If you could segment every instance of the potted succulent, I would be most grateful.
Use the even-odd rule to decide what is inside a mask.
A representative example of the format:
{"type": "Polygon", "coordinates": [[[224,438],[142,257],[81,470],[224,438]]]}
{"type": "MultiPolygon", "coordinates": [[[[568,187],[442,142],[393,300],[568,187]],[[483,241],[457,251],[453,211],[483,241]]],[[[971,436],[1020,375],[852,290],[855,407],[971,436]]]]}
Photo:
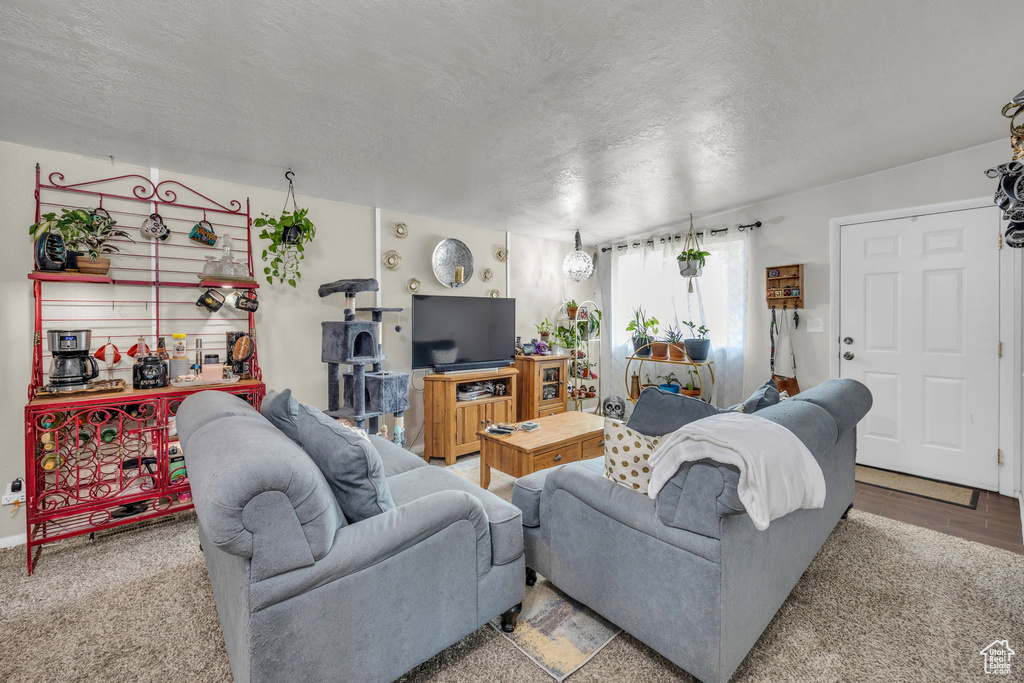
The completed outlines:
{"type": "Polygon", "coordinates": [[[692,368],[688,370],[689,378],[685,386],[681,390],[681,394],[692,397],[700,398],[701,390],[697,381],[698,377],[697,371],[692,368]]]}
{"type": "Polygon", "coordinates": [[[264,273],[267,277],[267,282],[273,284],[275,279],[280,283],[286,282],[294,288],[301,277],[299,262],[304,258],[304,245],[310,243],[316,235],[315,226],[307,216],[309,210],[295,208],[291,211],[284,210],[279,217],[272,217],[264,213],[252,222],[254,227],[264,228],[259,235],[259,239],[270,240],[270,244],[262,253],[262,257],[265,262],[270,257],[268,266],[264,267],[264,273]]]}
{"type": "Polygon", "coordinates": [[[702,324],[698,326],[693,321],[683,321],[682,324],[688,327],[693,338],[684,340],[684,345],[687,355],[692,361],[700,363],[706,361],[710,354],[710,340],[706,338],[710,330],[702,324]]]}
{"type": "Polygon", "coordinates": [[[668,351],[670,360],[677,361],[685,360],[686,355],[685,352],[683,336],[681,330],[675,326],[669,326],[666,331],[664,340],[668,346],[668,351]]]}
{"type": "Polygon", "coordinates": [[[659,388],[664,391],[677,394],[680,393],[681,384],[673,372],[658,377],[665,381],[659,385],[659,388]]]}
{"type": "Polygon", "coordinates": [[[548,342],[553,329],[553,324],[546,318],[540,323],[535,325],[537,331],[540,336],[541,341],[548,342]]]}
{"type": "Polygon", "coordinates": [[[578,312],[579,306],[575,300],[576,299],[572,299],[565,304],[567,313],[569,319],[575,320],[578,312]]]}
{"type": "Polygon", "coordinates": [[[639,357],[650,357],[651,353],[650,345],[657,334],[659,321],[655,317],[647,318],[646,313],[642,307],[639,307],[634,310],[634,316],[627,326],[626,330],[632,333],[632,340],[635,355],[639,357]]]}
{"type": "Polygon", "coordinates": [[[684,277],[695,277],[700,276],[705,263],[706,258],[711,253],[697,248],[691,248],[683,251],[677,257],[678,265],[680,274],[684,277]]]}

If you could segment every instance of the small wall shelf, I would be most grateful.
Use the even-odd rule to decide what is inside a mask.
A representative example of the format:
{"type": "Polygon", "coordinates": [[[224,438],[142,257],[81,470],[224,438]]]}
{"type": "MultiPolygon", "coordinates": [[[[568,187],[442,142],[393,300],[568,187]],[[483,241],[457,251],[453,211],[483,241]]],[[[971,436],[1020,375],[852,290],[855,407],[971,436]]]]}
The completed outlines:
{"type": "Polygon", "coordinates": [[[804,294],[803,271],[803,264],[790,264],[792,265],[772,266],[766,268],[766,302],[769,309],[786,307],[792,309],[800,309],[804,308],[803,298],[804,294]]]}

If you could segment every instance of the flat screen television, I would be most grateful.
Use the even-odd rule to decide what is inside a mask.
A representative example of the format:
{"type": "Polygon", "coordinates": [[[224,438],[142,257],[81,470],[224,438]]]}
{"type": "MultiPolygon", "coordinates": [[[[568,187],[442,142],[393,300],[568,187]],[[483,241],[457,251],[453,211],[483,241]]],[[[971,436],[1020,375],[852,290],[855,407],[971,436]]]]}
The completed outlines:
{"type": "Polygon", "coordinates": [[[422,295],[414,295],[412,306],[412,365],[413,369],[432,368],[440,372],[507,366],[513,361],[515,352],[515,299],[482,297],[422,295]]]}

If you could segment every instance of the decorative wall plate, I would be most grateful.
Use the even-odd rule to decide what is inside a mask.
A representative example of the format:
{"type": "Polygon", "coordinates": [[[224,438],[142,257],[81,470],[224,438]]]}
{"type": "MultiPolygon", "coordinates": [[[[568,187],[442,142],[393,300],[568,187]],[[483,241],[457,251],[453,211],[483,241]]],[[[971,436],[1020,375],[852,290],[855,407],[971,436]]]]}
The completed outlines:
{"type": "Polygon", "coordinates": [[[398,238],[404,238],[408,236],[408,226],[403,222],[397,222],[393,227],[394,235],[398,238]]]}
{"type": "Polygon", "coordinates": [[[411,278],[408,282],[406,288],[407,292],[414,294],[420,293],[421,284],[419,280],[415,278],[411,278]]]}
{"type": "Polygon", "coordinates": [[[488,296],[491,298],[498,298],[500,297],[500,293],[498,289],[492,289],[488,291],[488,296]]]}
{"type": "Polygon", "coordinates": [[[493,277],[493,271],[489,268],[485,268],[481,273],[482,280],[485,282],[490,282],[493,277]]]}
{"type": "Polygon", "coordinates": [[[443,285],[450,288],[457,288],[466,284],[471,278],[473,274],[473,256],[468,246],[460,240],[452,238],[447,238],[438,243],[432,255],[432,267],[436,278],[443,285]]]}
{"type": "Polygon", "coordinates": [[[500,262],[505,262],[508,257],[508,251],[506,247],[502,245],[496,248],[495,253],[495,258],[500,262]]]}
{"type": "Polygon", "coordinates": [[[382,264],[388,269],[393,271],[399,268],[402,258],[398,252],[394,250],[389,250],[383,255],[382,264]]]}

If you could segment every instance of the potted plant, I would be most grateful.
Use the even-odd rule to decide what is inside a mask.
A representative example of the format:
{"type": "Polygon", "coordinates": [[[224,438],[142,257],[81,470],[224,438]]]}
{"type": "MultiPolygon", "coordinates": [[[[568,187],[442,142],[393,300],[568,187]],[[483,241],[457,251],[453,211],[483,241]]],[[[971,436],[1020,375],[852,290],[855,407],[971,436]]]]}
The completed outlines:
{"type": "Polygon", "coordinates": [[[685,360],[686,357],[682,332],[677,326],[669,326],[666,331],[664,339],[668,346],[668,351],[670,360],[677,361],[685,360]]]}
{"type": "Polygon", "coordinates": [[[565,304],[567,313],[569,319],[575,320],[578,312],[579,306],[575,300],[576,299],[572,299],[565,304]]]}
{"type": "Polygon", "coordinates": [[[109,255],[119,253],[119,247],[108,242],[115,238],[123,238],[131,242],[135,242],[128,233],[118,228],[115,220],[111,218],[107,212],[101,209],[91,212],[84,209],[63,209],[59,219],[53,212],[41,216],[44,220],[30,227],[30,232],[35,239],[47,232],[61,235],[70,253],[74,253],[77,269],[84,274],[106,275],[110,267],[109,255]]]}
{"type": "MultiPolygon", "coordinates": [[[[56,236],[63,244],[66,249],[65,254],[66,260],[63,265],[64,269],[78,272],[77,257],[83,254],[78,249],[78,241],[92,220],[90,212],[84,209],[62,209],[60,218],[53,212],[41,215],[41,221],[30,226],[29,231],[33,241],[46,240],[51,240],[50,235],[56,236]]],[[[45,260],[37,265],[43,269],[59,269],[56,264],[45,260]]]]}
{"type": "Polygon", "coordinates": [[[651,340],[651,357],[655,359],[668,359],[668,346],[667,342],[660,340],[651,340]]]}
{"type": "Polygon", "coordinates": [[[658,386],[659,388],[667,392],[679,394],[681,385],[678,379],[672,371],[666,375],[659,376],[664,382],[658,386]]]}
{"type": "Polygon", "coordinates": [[[554,332],[554,345],[559,348],[558,354],[568,354],[574,351],[577,345],[577,340],[573,334],[573,330],[560,324],[554,332]]]}
{"type": "Polygon", "coordinates": [[[696,369],[691,368],[688,371],[689,378],[685,386],[681,390],[681,394],[692,397],[700,398],[701,390],[699,387],[698,376],[696,369]]]}
{"type": "Polygon", "coordinates": [[[680,274],[684,277],[696,277],[700,275],[705,264],[705,258],[711,254],[698,248],[691,248],[683,251],[677,257],[678,265],[680,274]]]}
{"type": "Polygon", "coordinates": [[[304,245],[310,243],[315,236],[315,226],[307,216],[309,210],[296,208],[292,211],[283,211],[279,217],[275,218],[264,213],[252,222],[254,227],[264,228],[259,235],[260,239],[270,240],[270,244],[262,253],[262,257],[265,262],[270,257],[269,265],[264,268],[268,283],[273,284],[275,279],[280,283],[286,282],[294,288],[301,277],[299,262],[304,258],[304,245]]]}
{"type": "Polygon", "coordinates": [[[632,340],[635,355],[641,357],[650,357],[651,353],[650,345],[658,331],[657,325],[660,323],[655,317],[647,318],[646,313],[642,307],[634,308],[634,316],[627,326],[626,330],[632,333],[632,340]]]}
{"type": "Polygon", "coordinates": [[[537,331],[540,336],[541,341],[548,342],[553,329],[553,324],[546,318],[540,323],[535,325],[537,331]]]}
{"type": "Polygon", "coordinates": [[[707,361],[710,354],[710,340],[706,338],[710,330],[702,324],[698,327],[693,321],[684,321],[682,324],[688,327],[693,338],[684,340],[684,345],[687,355],[692,361],[700,363],[707,361]]]}

